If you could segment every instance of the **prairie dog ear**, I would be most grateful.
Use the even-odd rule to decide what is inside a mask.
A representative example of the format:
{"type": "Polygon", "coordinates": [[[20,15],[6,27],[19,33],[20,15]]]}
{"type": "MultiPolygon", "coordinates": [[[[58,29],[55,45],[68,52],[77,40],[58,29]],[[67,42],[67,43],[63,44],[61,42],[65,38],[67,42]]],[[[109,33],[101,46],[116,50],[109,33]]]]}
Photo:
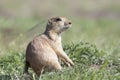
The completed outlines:
{"type": "Polygon", "coordinates": [[[48,19],[48,25],[51,25],[52,24],[52,20],[50,19],[48,19]]]}

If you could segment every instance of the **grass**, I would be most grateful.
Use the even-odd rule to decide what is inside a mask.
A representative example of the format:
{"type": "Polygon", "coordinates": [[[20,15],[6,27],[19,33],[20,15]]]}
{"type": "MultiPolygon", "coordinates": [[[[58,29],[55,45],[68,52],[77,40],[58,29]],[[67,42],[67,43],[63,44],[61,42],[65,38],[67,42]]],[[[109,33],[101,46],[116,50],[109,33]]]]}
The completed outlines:
{"type": "MultiPolygon", "coordinates": [[[[73,24],[73,25],[63,36],[63,43],[65,52],[68,53],[69,57],[74,61],[75,65],[73,68],[69,68],[64,65],[64,63],[62,63],[63,68],[62,71],[52,72],[43,74],[42,76],[42,80],[119,80],[120,78],[120,40],[120,34],[119,30],[120,30],[119,24],[120,26],[119,20],[115,19],[108,19],[102,18],[104,19],[98,19],[82,18],[80,19],[71,17],[73,24]]],[[[23,74],[24,63],[25,59],[25,49],[26,45],[30,40],[32,38],[36,35],[42,33],[45,28],[45,26],[44,28],[46,22],[44,20],[31,18],[27,19],[18,18],[16,19],[6,19],[2,17],[0,19],[0,25],[1,23],[0,30],[0,41],[1,39],[0,46],[0,80],[26,80],[26,79],[23,74]],[[33,26],[37,26],[33,28],[32,29],[33,26]]],[[[30,68],[30,72],[32,75],[34,80],[39,80],[35,78],[35,74],[30,68]]]]}
{"type": "MultiPolygon", "coordinates": [[[[110,56],[105,55],[108,53],[99,49],[94,45],[89,43],[81,42],[78,43],[77,44],[73,43],[64,45],[64,49],[67,54],[68,52],[68,54],[73,61],[74,61],[75,65],[73,68],[69,68],[67,67],[62,63],[63,68],[62,71],[52,72],[43,74],[42,76],[42,80],[119,80],[120,78],[120,68],[119,57],[113,58],[109,55],[110,56]]],[[[17,51],[9,51],[8,55],[1,58],[0,59],[0,76],[1,74],[0,79],[5,80],[25,80],[25,78],[23,76],[23,70],[25,58],[25,51],[15,52],[17,51]],[[8,77],[3,77],[5,76],[10,76],[8,77]],[[8,78],[10,79],[5,79],[8,78]]],[[[34,78],[35,74],[34,74],[31,69],[30,71],[33,76],[34,80],[38,80],[34,78]]]]}
{"type": "MultiPolygon", "coordinates": [[[[25,57],[25,52],[26,44],[35,36],[42,33],[44,31],[47,19],[52,16],[55,15],[65,16],[71,19],[72,21],[72,27],[68,30],[67,30],[63,36],[62,42],[64,46],[64,49],[67,54],[74,61],[75,65],[73,68],[69,68],[64,65],[64,63],[61,63],[63,67],[62,71],[52,72],[43,74],[42,76],[42,80],[120,80],[120,18],[119,20],[120,14],[119,16],[120,8],[120,0],[116,1],[110,0],[106,1],[102,0],[97,0],[93,2],[85,0],[83,1],[58,1],[35,1],[26,1],[11,0],[7,1],[1,1],[0,3],[2,4],[0,10],[0,80],[28,80],[24,77],[23,72],[25,57]],[[96,5],[99,3],[101,5],[96,5]],[[45,6],[47,5],[48,7],[45,6]]],[[[35,78],[35,74],[30,68],[30,72],[32,75],[34,80],[39,80],[35,78]]]]}
{"type": "MultiPolygon", "coordinates": [[[[69,68],[64,65],[64,63],[62,63],[63,68],[62,71],[52,72],[43,74],[42,76],[42,80],[119,80],[120,78],[120,56],[119,52],[120,52],[119,29],[120,29],[119,24],[119,20],[97,19],[98,20],[90,19],[78,19],[72,18],[73,25],[63,36],[63,43],[64,49],[67,54],[74,61],[75,65],[73,68],[69,68]]],[[[31,27],[39,23],[39,19],[16,19],[12,21],[8,19],[7,21],[3,18],[1,18],[0,23],[3,27],[0,27],[0,41],[1,39],[0,51],[1,55],[0,60],[0,80],[26,80],[26,79],[23,74],[24,63],[25,59],[25,47],[29,40],[31,40],[27,38],[33,38],[34,34],[38,34],[43,32],[44,28],[45,27],[40,27],[38,26],[46,26],[43,24],[45,24],[43,20],[40,20],[40,25],[38,25],[34,28],[31,27]],[[5,31],[10,29],[10,32],[5,31]],[[13,26],[14,24],[14,27],[10,27],[13,26]],[[19,47],[23,46],[22,47],[22,48],[19,47]],[[42,25],[41,24],[43,21],[42,25]],[[7,51],[5,50],[8,49],[7,51]]],[[[32,75],[34,80],[39,80],[35,78],[35,73],[30,68],[30,72],[32,75]]]]}

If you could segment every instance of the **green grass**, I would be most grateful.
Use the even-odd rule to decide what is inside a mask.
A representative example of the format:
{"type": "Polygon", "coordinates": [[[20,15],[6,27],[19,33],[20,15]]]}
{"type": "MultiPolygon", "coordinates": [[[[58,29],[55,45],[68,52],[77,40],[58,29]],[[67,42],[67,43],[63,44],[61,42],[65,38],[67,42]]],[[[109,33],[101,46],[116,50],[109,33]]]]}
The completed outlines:
{"type": "MultiPolygon", "coordinates": [[[[81,19],[71,17],[73,23],[72,27],[63,34],[63,40],[62,40],[64,47],[64,49],[67,54],[74,61],[75,65],[72,69],[67,67],[62,63],[63,68],[62,71],[58,71],[54,72],[46,73],[42,75],[42,80],[119,80],[120,78],[120,40],[120,29],[119,24],[120,26],[119,20],[105,19],[97,19],[81,18],[81,19]]],[[[0,25],[1,23],[0,30],[0,58],[0,80],[3,78],[3,80],[26,80],[26,79],[23,74],[24,65],[25,57],[25,51],[26,43],[28,43],[35,35],[40,34],[42,33],[45,28],[45,26],[46,22],[43,20],[31,18],[27,19],[23,19],[19,18],[11,20],[10,19],[0,18],[0,25]],[[33,27],[38,24],[40,24],[36,27],[33,27]]],[[[30,68],[30,72],[35,80],[37,80],[35,77],[35,73],[30,68]]]]}
{"type": "MultiPolygon", "coordinates": [[[[72,69],[67,67],[62,63],[63,68],[62,71],[59,71],[47,73],[43,74],[42,79],[43,80],[120,80],[120,18],[119,20],[120,5],[119,0],[117,1],[110,0],[106,1],[102,0],[97,0],[93,2],[87,0],[79,1],[54,1],[43,1],[42,4],[40,0],[35,2],[31,1],[15,0],[9,0],[7,1],[1,1],[0,3],[2,4],[0,8],[0,80],[3,78],[2,80],[26,80],[24,76],[23,77],[23,72],[25,57],[25,51],[27,43],[35,36],[44,32],[45,27],[46,25],[47,19],[53,15],[61,16],[65,16],[71,19],[72,23],[72,27],[63,34],[62,41],[64,48],[65,51],[70,58],[74,61],[75,65],[72,69]],[[48,6],[50,7],[46,7],[46,5],[48,6]],[[99,3],[100,5],[96,4],[99,3]]],[[[30,69],[30,72],[35,80],[35,76],[34,72],[30,69]]]]}
{"type": "MultiPolygon", "coordinates": [[[[42,80],[119,80],[120,78],[120,68],[119,57],[116,56],[116,58],[111,57],[112,55],[107,56],[107,52],[103,51],[99,49],[94,45],[89,43],[84,42],[80,42],[76,44],[74,43],[64,45],[64,49],[67,54],[68,52],[69,57],[74,61],[75,65],[74,67],[70,68],[66,67],[63,62],[62,64],[63,68],[61,71],[52,72],[43,74],[42,76],[42,80]]],[[[19,51],[21,52],[13,51],[9,51],[5,57],[0,58],[0,78],[3,78],[3,80],[7,80],[5,76],[4,78],[4,75],[9,75],[9,77],[6,77],[12,80],[25,80],[25,78],[23,76],[23,72],[25,57],[25,51],[19,51]]],[[[34,78],[35,75],[34,72],[30,69],[30,71],[34,78]]],[[[38,79],[33,78],[36,80],[38,79]]]]}
{"type": "MultiPolygon", "coordinates": [[[[54,72],[46,73],[42,75],[42,80],[119,80],[120,78],[120,40],[120,35],[119,28],[120,30],[119,24],[120,26],[119,20],[98,19],[96,20],[83,18],[85,19],[78,19],[72,18],[73,26],[63,34],[63,40],[62,40],[65,52],[69,55],[70,58],[74,61],[75,65],[73,68],[69,68],[64,65],[64,63],[62,63],[63,68],[62,71],[58,71],[54,72]]],[[[3,18],[0,18],[0,24],[2,25],[0,28],[0,41],[1,39],[0,46],[0,80],[3,78],[3,80],[20,80],[26,80],[26,79],[23,74],[24,65],[25,57],[25,51],[26,43],[28,43],[34,36],[33,34],[37,35],[43,32],[45,24],[44,20],[34,19],[23,19],[7,20],[3,18]],[[39,23],[40,21],[40,24],[35,28],[31,28],[35,25],[39,23]],[[10,32],[5,31],[10,29],[10,32]],[[10,27],[13,26],[15,27],[10,27]]],[[[35,77],[35,73],[30,68],[30,72],[35,80],[37,80],[35,77]]]]}

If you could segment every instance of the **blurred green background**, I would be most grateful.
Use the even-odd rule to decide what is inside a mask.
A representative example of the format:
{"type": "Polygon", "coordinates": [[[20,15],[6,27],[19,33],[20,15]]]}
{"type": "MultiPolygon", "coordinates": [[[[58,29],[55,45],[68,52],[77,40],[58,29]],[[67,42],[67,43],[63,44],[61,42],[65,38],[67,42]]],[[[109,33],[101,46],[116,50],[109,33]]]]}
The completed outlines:
{"type": "Polygon", "coordinates": [[[81,41],[85,42],[89,42],[96,45],[100,48],[105,50],[109,52],[109,54],[119,55],[120,49],[120,0],[0,0],[0,54],[4,53],[7,49],[25,49],[26,45],[35,35],[40,34],[44,31],[48,18],[55,16],[64,16],[72,20],[72,27],[63,34],[63,44],[72,43],[70,42],[76,43],[81,41]]]}

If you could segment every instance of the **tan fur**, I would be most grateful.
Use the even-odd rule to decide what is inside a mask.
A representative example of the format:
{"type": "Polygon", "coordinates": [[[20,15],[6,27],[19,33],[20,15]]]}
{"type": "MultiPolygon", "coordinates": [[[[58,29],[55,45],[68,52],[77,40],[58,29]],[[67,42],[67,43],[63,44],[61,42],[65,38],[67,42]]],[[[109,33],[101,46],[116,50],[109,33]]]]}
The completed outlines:
{"type": "Polygon", "coordinates": [[[30,67],[35,71],[38,76],[42,73],[44,69],[48,69],[48,71],[55,70],[61,70],[61,66],[58,60],[58,57],[63,61],[69,66],[74,64],[71,59],[67,56],[62,47],[61,40],[61,33],[68,29],[70,26],[71,28],[71,21],[64,17],[52,17],[54,18],[50,18],[48,21],[45,32],[42,34],[37,36],[31,41],[27,47],[26,52],[26,61],[25,68],[24,72],[27,73],[28,73],[28,68],[30,67]]]}

